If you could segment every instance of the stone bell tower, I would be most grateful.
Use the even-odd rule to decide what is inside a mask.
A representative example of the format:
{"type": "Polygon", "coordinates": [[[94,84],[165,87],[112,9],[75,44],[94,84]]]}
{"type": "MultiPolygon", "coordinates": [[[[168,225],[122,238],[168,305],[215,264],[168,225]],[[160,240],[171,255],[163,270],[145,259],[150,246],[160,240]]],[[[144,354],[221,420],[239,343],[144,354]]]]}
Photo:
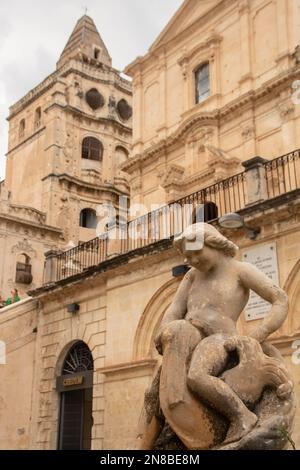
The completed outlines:
{"type": "Polygon", "coordinates": [[[25,97],[10,108],[10,133],[6,185],[11,194],[12,201],[32,206],[45,213],[47,224],[63,229],[64,243],[77,244],[95,237],[96,212],[98,204],[110,202],[117,208],[120,195],[127,195],[129,191],[126,175],[118,168],[128,159],[131,143],[131,83],[122,77],[119,72],[112,67],[112,61],[107,49],[92,19],[85,14],[77,23],[57,63],[57,70],[30,92],[25,97]]]}

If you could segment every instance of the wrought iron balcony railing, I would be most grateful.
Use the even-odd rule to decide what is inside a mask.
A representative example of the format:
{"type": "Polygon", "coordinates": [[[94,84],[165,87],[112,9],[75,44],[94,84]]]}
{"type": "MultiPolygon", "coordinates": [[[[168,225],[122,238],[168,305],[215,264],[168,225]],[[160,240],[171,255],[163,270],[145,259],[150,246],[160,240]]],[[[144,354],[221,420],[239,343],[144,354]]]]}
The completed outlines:
{"type": "MultiPolygon", "coordinates": [[[[195,219],[196,210],[201,210],[205,221],[209,222],[230,212],[238,212],[253,204],[253,202],[249,203],[252,181],[247,170],[198,191],[126,223],[121,224],[113,229],[118,231],[118,243],[113,255],[109,251],[110,233],[105,233],[94,239],[62,253],[55,255],[55,264],[54,273],[51,277],[51,283],[71,277],[105,261],[110,257],[121,255],[152,244],[156,242],[173,236],[181,232],[183,227],[195,219]],[[187,211],[182,209],[188,207],[187,211]]],[[[260,166],[260,170],[257,174],[263,184],[258,184],[258,187],[263,188],[257,202],[269,200],[300,188],[300,149],[293,152],[270,161],[264,161],[260,166]]]]}

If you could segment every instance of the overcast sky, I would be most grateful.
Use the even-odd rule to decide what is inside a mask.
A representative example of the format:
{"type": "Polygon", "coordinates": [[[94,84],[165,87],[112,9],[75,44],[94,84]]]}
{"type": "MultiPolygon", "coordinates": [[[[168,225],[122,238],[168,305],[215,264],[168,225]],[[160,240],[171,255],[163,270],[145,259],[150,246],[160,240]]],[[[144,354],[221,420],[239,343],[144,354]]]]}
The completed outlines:
{"type": "Polygon", "coordinates": [[[5,154],[7,150],[7,137],[8,127],[5,119],[8,115],[8,107],[29,91],[55,70],[55,65],[77,21],[84,13],[85,7],[89,8],[87,14],[92,17],[112,57],[114,67],[121,70],[139,55],[145,54],[152,43],[172,16],[183,2],[183,0],[0,0],[0,181],[5,176],[5,154]]]}

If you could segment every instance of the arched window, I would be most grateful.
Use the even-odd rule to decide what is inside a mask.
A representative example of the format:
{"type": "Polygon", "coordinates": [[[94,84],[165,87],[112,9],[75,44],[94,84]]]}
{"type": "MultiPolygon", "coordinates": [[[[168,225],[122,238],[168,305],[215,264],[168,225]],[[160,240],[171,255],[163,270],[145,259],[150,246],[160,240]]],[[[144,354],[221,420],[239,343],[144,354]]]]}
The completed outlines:
{"type": "Polygon", "coordinates": [[[41,123],[41,109],[42,108],[38,107],[35,112],[34,123],[34,128],[37,129],[40,127],[41,123]]]}
{"type": "Polygon", "coordinates": [[[87,137],[83,139],[82,146],[82,158],[87,159],[93,160],[100,161],[102,160],[103,152],[103,146],[101,142],[97,139],[93,137],[87,137]]]}
{"type": "Polygon", "coordinates": [[[22,119],[19,124],[19,138],[22,139],[24,137],[25,133],[25,119],[22,119]]]}
{"type": "Polygon", "coordinates": [[[210,96],[210,80],[209,63],[207,62],[203,64],[195,71],[196,98],[196,103],[200,103],[202,102],[210,96]]]}
{"type": "Polygon", "coordinates": [[[83,209],[80,214],[80,227],[92,229],[96,229],[97,225],[97,219],[95,210],[91,209],[83,209]]]}
{"type": "Polygon", "coordinates": [[[27,284],[27,285],[32,283],[32,272],[31,261],[29,256],[25,254],[20,254],[17,259],[16,268],[16,283],[27,284]]]}

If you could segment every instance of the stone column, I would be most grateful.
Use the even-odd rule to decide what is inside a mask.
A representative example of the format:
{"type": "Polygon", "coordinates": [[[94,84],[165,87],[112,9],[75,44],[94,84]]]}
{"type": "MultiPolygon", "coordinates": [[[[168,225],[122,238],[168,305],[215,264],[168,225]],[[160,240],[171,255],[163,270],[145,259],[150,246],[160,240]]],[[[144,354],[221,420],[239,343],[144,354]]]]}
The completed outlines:
{"type": "Polygon", "coordinates": [[[264,165],[268,160],[258,156],[243,162],[242,164],[245,169],[246,177],[246,188],[245,201],[247,206],[261,202],[268,198],[267,192],[267,188],[264,165]]]}
{"type": "Polygon", "coordinates": [[[178,62],[181,67],[183,82],[183,113],[187,112],[190,108],[190,94],[188,75],[188,60],[184,55],[183,58],[178,61],[180,62],[178,62]]]}
{"type": "Polygon", "coordinates": [[[44,275],[44,281],[43,279],[44,284],[48,284],[56,282],[58,280],[57,275],[57,258],[60,253],[61,255],[61,251],[51,250],[45,253],[44,275]]]}
{"type": "Polygon", "coordinates": [[[167,84],[166,69],[167,71],[166,63],[166,59],[164,53],[159,59],[159,63],[158,67],[159,75],[160,98],[160,107],[159,126],[157,130],[160,138],[164,138],[166,134],[166,130],[167,108],[167,84]]]}
{"type": "Polygon", "coordinates": [[[295,107],[294,103],[290,100],[290,96],[283,96],[283,100],[278,106],[278,110],[280,115],[281,121],[281,128],[282,140],[285,149],[291,150],[296,148],[296,141],[295,118],[295,107]]]}
{"type": "Polygon", "coordinates": [[[288,35],[287,2],[286,0],[277,0],[276,4],[277,8],[277,21],[278,43],[278,52],[277,63],[281,70],[286,70],[289,66],[289,52],[288,35]]]}
{"type": "Polygon", "coordinates": [[[114,224],[113,226],[109,227],[107,234],[107,257],[108,259],[113,258],[120,255],[121,253],[121,242],[122,242],[120,234],[120,229],[118,224],[114,224]]]}
{"type": "Polygon", "coordinates": [[[141,71],[133,78],[133,86],[135,91],[133,97],[133,107],[136,111],[133,116],[133,137],[134,153],[140,153],[142,149],[143,141],[143,124],[144,110],[143,85],[143,81],[141,71]]]}
{"type": "Polygon", "coordinates": [[[251,43],[250,24],[249,9],[250,9],[248,0],[240,0],[239,6],[240,22],[240,27],[241,35],[240,33],[241,67],[241,77],[240,82],[241,92],[244,93],[248,91],[251,87],[252,82],[251,67],[251,43]]]}
{"type": "Polygon", "coordinates": [[[216,41],[218,42],[213,42],[210,47],[209,68],[210,66],[210,92],[211,96],[216,95],[217,97],[217,103],[220,104],[221,92],[221,80],[220,61],[221,63],[220,56],[220,40],[216,41]]]}

